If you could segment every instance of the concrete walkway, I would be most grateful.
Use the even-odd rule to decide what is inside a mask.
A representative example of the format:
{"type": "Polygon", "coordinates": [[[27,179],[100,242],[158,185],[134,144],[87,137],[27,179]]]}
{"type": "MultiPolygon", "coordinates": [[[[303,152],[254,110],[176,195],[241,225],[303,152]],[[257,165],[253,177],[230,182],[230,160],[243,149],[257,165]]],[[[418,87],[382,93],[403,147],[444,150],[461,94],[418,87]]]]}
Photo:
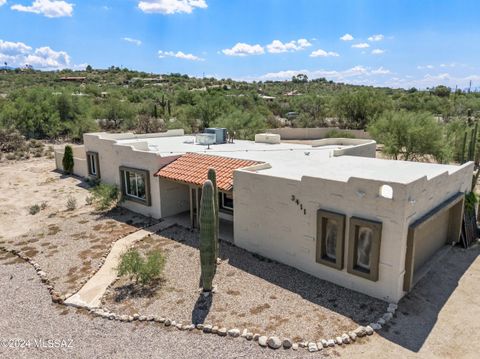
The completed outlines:
{"type": "Polygon", "coordinates": [[[110,284],[117,279],[116,269],[119,263],[120,256],[136,242],[149,235],[168,228],[176,223],[171,219],[167,219],[154,225],[138,231],[120,239],[114,244],[103,265],[89,281],[75,294],[65,300],[66,304],[79,307],[85,307],[92,308],[99,307],[101,298],[110,284]]]}

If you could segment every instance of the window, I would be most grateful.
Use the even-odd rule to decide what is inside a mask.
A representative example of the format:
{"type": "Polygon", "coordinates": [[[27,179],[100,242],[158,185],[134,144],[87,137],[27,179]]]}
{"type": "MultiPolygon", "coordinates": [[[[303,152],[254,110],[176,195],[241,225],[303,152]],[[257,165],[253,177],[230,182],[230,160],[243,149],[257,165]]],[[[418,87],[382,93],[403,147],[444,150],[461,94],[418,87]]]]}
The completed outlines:
{"type": "Polygon", "coordinates": [[[233,211],[233,193],[225,193],[221,192],[220,194],[221,198],[221,208],[233,211]]]}
{"type": "Polygon", "coordinates": [[[122,192],[125,198],[129,200],[135,201],[150,206],[150,196],[149,175],[148,171],[124,167],[120,167],[120,172],[122,192]]]}
{"type": "Polygon", "coordinates": [[[378,281],[378,272],[380,252],[380,243],[381,239],[382,223],[353,217],[350,220],[348,265],[347,269],[349,273],[360,276],[373,281],[378,281]]]}
{"type": "Polygon", "coordinates": [[[317,214],[317,235],[316,258],[316,262],[341,270],[343,267],[344,236],[345,220],[345,216],[334,212],[319,210],[317,214]]]}
{"type": "Polygon", "coordinates": [[[87,161],[88,171],[89,176],[97,178],[100,178],[100,174],[99,161],[98,153],[94,152],[88,152],[86,153],[87,157],[87,161]]]}

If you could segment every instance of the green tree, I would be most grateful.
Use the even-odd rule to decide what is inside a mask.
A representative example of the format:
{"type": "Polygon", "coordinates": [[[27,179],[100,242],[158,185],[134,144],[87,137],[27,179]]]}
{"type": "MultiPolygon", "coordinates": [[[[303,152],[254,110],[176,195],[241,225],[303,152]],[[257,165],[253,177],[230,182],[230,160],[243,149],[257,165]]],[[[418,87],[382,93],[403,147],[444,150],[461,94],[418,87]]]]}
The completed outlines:
{"type": "Polygon", "coordinates": [[[67,145],[64,150],[64,155],[62,161],[63,168],[66,174],[72,174],[73,172],[74,165],[73,150],[71,146],[67,145]]]}
{"type": "Polygon", "coordinates": [[[444,129],[435,119],[431,114],[423,112],[421,113],[414,113],[403,111],[389,111],[384,113],[367,128],[377,142],[384,145],[384,152],[389,155],[397,159],[401,158],[405,160],[420,160],[429,154],[441,162],[447,161],[450,156],[450,149],[444,138],[444,129]]]}

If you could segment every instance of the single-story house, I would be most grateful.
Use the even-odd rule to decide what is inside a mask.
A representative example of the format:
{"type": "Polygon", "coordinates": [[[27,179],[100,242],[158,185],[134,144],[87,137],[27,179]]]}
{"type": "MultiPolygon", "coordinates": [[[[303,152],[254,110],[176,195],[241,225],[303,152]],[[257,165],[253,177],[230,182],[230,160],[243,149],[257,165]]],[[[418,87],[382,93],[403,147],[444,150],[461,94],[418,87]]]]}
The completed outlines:
{"type": "MultiPolygon", "coordinates": [[[[84,135],[84,145],[74,147],[74,174],[85,177],[93,177],[120,187],[125,200],[122,206],[147,216],[161,218],[188,213],[191,227],[198,226],[198,211],[202,185],[206,179],[209,167],[217,170],[221,218],[232,226],[234,245],[294,267],[315,276],[386,301],[397,302],[413,287],[431,258],[447,244],[458,241],[462,223],[464,195],[471,187],[473,162],[458,166],[376,159],[376,142],[368,139],[326,139],[313,141],[308,145],[281,142],[278,134],[258,134],[255,141],[226,141],[221,131],[208,135],[186,136],[182,130],[170,130],[164,133],[141,135],[132,134],[90,133],[84,135]]],[[[56,153],[57,168],[62,169],[63,152],[59,149],[56,153]]]]}

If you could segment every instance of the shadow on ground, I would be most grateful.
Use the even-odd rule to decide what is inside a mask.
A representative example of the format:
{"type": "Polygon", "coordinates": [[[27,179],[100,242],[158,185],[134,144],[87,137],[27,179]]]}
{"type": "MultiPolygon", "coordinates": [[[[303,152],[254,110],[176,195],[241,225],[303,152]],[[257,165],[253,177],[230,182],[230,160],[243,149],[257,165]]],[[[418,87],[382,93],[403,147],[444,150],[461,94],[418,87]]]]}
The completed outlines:
{"type": "MultiPolygon", "coordinates": [[[[399,303],[399,308],[395,317],[390,324],[383,327],[379,334],[385,338],[401,346],[414,352],[418,352],[422,347],[436,323],[440,312],[445,304],[457,287],[462,277],[475,260],[480,254],[480,247],[478,246],[466,250],[459,247],[455,247],[444,257],[436,263],[423,279],[420,280],[410,293],[405,296],[399,303]]],[[[467,308],[458,308],[458,310],[470,310],[467,308]]]]}
{"type": "MultiPolygon", "coordinates": [[[[228,242],[220,241],[220,254],[222,261],[227,261],[231,265],[243,271],[267,281],[296,294],[313,303],[350,318],[360,325],[366,325],[379,317],[386,310],[387,304],[383,301],[368,296],[320,279],[296,269],[249,252],[235,246],[228,242]]],[[[199,241],[198,232],[194,231],[195,236],[191,236],[191,230],[178,225],[161,232],[160,235],[197,249],[199,241]]],[[[195,307],[204,307],[200,297],[195,307]]],[[[194,308],[193,312],[198,312],[194,308]]]]}

